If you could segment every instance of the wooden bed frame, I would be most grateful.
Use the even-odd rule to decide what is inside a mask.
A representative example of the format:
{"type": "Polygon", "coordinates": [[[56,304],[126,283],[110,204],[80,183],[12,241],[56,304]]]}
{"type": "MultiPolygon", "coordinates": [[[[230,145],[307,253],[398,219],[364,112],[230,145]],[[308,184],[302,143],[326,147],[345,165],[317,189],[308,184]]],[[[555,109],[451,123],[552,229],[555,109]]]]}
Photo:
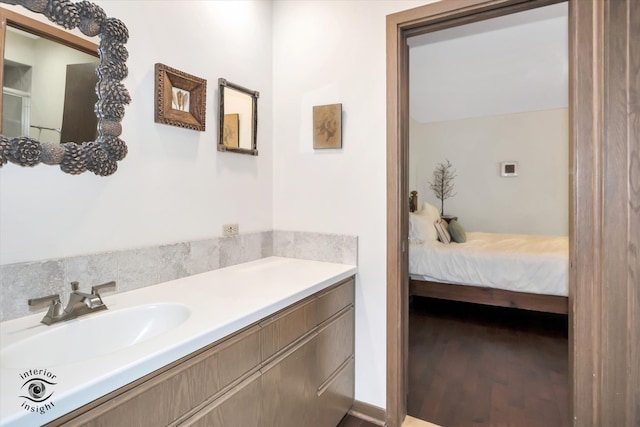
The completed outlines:
{"type": "Polygon", "coordinates": [[[511,291],[485,287],[481,287],[410,279],[409,290],[409,295],[481,304],[495,306],[514,308],[558,314],[568,314],[568,298],[564,296],[546,295],[511,291]]]}
{"type": "MultiPolygon", "coordinates": [[[[495,306],[515,308],[536,311],[560,314],[568,314],[568,297],[562,296],[535,294],[484,287],[410,279],[409,288],[409,295],[481,304],[495,306]]],[[[417,191],[410,191],[410,211],[413,212],[418,209],[418,200],[417,191]]]]}

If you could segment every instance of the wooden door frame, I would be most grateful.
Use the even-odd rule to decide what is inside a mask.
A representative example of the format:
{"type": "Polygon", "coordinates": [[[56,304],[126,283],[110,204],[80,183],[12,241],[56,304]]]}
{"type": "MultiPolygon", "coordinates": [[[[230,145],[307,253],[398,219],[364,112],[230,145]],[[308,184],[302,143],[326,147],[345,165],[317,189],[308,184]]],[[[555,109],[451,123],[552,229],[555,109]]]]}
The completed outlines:
{"type": "MultiPolygon", "coordinates": [[[[602,159],[606,142],[603,138],[603,100],[607,75],[603,70],[603,41],[613,25],[606,26],[604,6],[607,0],[569,0],[569,132],[570,138],[569,193],[569,220],[570,256],[569,280],[569,365],[571,414],[574,426],[600,426],[603,403],[602,378],[611,367],[602,351],[602,327],[599,323],[603,316],[600,300],[603,287],[602,265],[603,197],[602,190],[604,181],[602,159]]],[[[558,2],[541,0],[444,0],[387,16],[387,298],[387,380],[386,419],[388,427],[400,427],[406,415],[407,393],[408,327],[408,269],[406,239],[408,227],[408,159],[409,143],[408,48],[406,40],[411,36],[558,2]]],[[[632,319],[636,308],[630,309],[632,319]]],[[[627,402],[634,397],[627,394],[627,402]]]]}

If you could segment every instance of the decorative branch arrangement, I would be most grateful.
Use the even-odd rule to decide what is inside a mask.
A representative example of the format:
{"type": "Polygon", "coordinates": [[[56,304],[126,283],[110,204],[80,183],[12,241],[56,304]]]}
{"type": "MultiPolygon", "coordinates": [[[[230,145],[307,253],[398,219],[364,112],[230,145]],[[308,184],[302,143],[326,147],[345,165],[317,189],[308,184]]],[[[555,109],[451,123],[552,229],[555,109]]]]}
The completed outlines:
{"type": "Polygon", "coordinates": [[[456,171],[448,159],[447,159],[446,163],[439,163],[434,171],[433,180],[428,182],[430,187],[434,192],[436,196],[441,202],[441,217],[444,213],[443,207],[444,205],[444,200],[454,196],[453,190],[454,186],[453,181],[456,176],[456,171]]]}

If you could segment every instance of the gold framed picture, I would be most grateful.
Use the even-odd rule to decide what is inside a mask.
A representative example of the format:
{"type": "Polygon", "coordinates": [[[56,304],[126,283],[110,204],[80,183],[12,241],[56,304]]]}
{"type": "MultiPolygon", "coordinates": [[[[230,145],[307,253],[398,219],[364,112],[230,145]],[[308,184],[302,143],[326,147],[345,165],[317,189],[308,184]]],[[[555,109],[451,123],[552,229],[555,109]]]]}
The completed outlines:
{"type": "Polygon", "coordinates": [[[329,149],[342,148],[341,124],[342,110],[342,104],[331,104],[329,105],[313,106],[313,149],[329,149]]]}
{"type": "Polygon", "coordinates": [[[201,131],[205,131],[206,125],[205,119],[206,109],[206,80],[186,73],[159,63],[155,63],[155,122],[201,131]]]}
{"type": "Polygon", "coordinates": [[[235,113],[231,114],[224,114],[224,122],[223,133],[222,137],[223,143],[226,147],[235,148],[239,148],[239,113],[235,113]]]}

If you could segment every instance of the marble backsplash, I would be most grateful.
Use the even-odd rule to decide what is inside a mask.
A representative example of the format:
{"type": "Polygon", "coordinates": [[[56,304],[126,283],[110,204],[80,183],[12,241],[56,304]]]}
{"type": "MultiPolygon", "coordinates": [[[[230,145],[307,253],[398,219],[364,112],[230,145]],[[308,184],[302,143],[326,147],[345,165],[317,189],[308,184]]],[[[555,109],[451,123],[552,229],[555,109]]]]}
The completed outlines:
{"type": "Polygon", "coordinates": [[[48,303],[31,307],[26,304],[28,299],[59,293],[63,302],[68,300],[71,281],[79,281],[81,290],[89,292],[91,286],[115,280],[116,290],[105,289],[103,294],[107,295],[111,292],[123,292],[191,275],[271,256],[278,256],[357,265],[357,236],[352,236],[318,233],[274,230],[163,245],[31,262],[4,265],[0,266],[0,321],[7,320],[46,310],[48,303]]]}

